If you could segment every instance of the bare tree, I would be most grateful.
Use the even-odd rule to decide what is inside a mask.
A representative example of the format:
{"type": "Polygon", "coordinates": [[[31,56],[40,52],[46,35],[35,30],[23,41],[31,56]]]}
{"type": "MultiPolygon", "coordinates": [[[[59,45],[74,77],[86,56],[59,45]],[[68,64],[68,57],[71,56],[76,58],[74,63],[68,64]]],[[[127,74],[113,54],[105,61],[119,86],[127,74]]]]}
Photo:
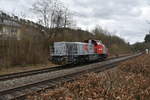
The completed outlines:
{"type": "Polygon", "coordinates": [[[56,3],[56,0],[53,6],[53,13],[51,19],[51,24],[53,25],[53,29],[55,27],[59,28],[63,27],[64,14],[64,10],[63,7],[64,9],[64,4],[62,2],[58,2],[58,0],[56,3]]]}
{"type": "Polygon", "coordinates": [[[72,13],[67,9],[69,8],[65,8],[64,11],[64,28],[72,26],[70,25],[73,24],[72,13]]]}
{"type": "Polygon", "coordinates": [[[50,27],[49,18],[50,20],[49,16],[50,18],[52,5],[52,0],[41,0],[36,2],[35,2],[32,7],[31,9],[35,12],[34,13],[42,17],[40,20],[42,20],[42,24],[43,23],[45,27],[50,27]]]}
{"type": "Polygon", "coordinates": [[[63,27],[63,22],[62,24],[63,20],[63,11],[61,10],[60,10],[56,11],[56,12],[54,20],[54,23],[57,28],[59,28],[63,27]]]}
{"type": "Polygon", "coordinates": [[[42,21],[44,26],[49,28],[53,28],[58,27],[56,28],[68,27],[72,22],[71,18],[71,14],[69,10],[69,9],[66,8],[63,3],[57,0],[41,0],[33,4],[32,9],[34,12],[36,14],[41,16],[40,22],[42,21]]]}

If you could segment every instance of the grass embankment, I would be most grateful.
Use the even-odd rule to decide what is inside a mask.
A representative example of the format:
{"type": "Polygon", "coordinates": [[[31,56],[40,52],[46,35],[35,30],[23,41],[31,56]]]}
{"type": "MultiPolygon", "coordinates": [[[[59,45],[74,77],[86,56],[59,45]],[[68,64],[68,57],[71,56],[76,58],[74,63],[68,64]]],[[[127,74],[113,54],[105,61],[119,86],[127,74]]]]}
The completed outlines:
{"type": "Polygon", "coordinates": [[[117,68],[111,69],[107,71],[97,74],[96,73],[92,73],[82,76],[77,80],[71,83],[67,83],[54,90],[50,90],[39,94],[37,94],[30,96],[29,97],[30,100],[150,100],[150,55],[143,55],[143,56],[121,63],[117,68]]]}
{"type": "Polygon", "coordinates": [[[21,72],[35,70],[46,68],[58,66],[59,65],[54,64],[50,62],[46,64],[29,65],[24,65],[23,67],[23,65],[12,67],[5,67],[7,68],[4,67],[0,68],[0,75],[8,74],[21,72]]]}

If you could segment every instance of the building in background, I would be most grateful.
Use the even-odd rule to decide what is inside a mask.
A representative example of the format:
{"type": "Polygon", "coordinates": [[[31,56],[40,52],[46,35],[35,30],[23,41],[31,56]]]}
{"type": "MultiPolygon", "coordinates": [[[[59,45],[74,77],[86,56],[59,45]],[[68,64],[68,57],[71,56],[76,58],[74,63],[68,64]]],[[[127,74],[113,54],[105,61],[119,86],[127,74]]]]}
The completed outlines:
{"type": "Polygon", "coordinates": [[[5,39],[9,37],[13,38],[20,39],[20,27],[21,27],[19,23],[16,22],[13,18],[14,17],[11,17],[8,15],[2,12],[0,12],[0,37],[1,39],[5,39]]]}

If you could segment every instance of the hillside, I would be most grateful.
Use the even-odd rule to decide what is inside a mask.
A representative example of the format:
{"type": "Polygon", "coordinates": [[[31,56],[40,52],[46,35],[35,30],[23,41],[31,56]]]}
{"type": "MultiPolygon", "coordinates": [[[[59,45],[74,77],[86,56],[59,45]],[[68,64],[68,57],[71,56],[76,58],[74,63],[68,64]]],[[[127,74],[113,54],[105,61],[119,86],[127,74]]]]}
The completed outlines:
{"type": "Polygon", "coordinates": [[[90,32],[78,29],[78,30],[66,28],[58,28],[56,29],[50,29],[48,33],[50,36],[49,37],[49,41],[52,42],[57,41],[55,42],[62,41],[68,41],[72,42],[76,41],[80,42],[81,40],[81,42],[88,39],[93,39],[94,37],[95,36],[91,33],[90,32]]]}
{"type": "Polygon", "coordinates": [[[0,53],[0,66],[10,67],[14,66],[27,65],[46,64],[50,61],[48,61],[49,55],[49,48],[53,42],[62,41],[68,41],[72,42],[74,41],[81,42],[85,40],[91,39],[95,39],[100,40],[105,44],[109,51],[110,55],[114,55],[130,53],[131,51],[131,47],[121,38],[117,36],[113,35],[107,31],[99,27],[96,27],[90,32],[79,29],[61,28],[48,28],[41,25],[28,20],[18,18],[17,16],[11,16],[7,14],[2,12],[1,17],[1,28],[0,32],[3,32],[4,29],[8,29],[9,33],[6,33],[0,34],[0,48],[1,46],[0,53]],[[14,23],[19,26],[16,28],[15,24],[10,27],[6,24],[7,21],[11,23],[14,23]]]}
{"type": "Polygon", "coordinates": [[[66,28],[54,29],[50,30],[49,34],[50,34],[49,40],[50,42],[51,43],[55,41],[76,41],[81,42],[85,40],[91,39],[95,39],[100,40],[106,45],[109,50],[110,54],[118,54],[127,53],[131,52],[131,48],[129,44],[128,44],[121,38],[117,36],[109,34],[104,30],[103,31],[101,30],[103,29],[95,27],[97,28],[95,29],[94,29],[92,33],[87,31],[82,30],[78,30],[66,28]]]}
{"type": "Polygon", "coordinates": [[[150,33],[149,33],[145,35],[144,42],[138,42],[132,45],[132,50],[135,51],[145,51],[145,49],[149,49],[150,51],[150,33]]]}
{"type": "Polygon", "coordinates": [[[132,45],[133,52],[134,51],[144,51],[145,49],[149,49],[150,51],[150,43],[140,42],[142,43],[136,43],[132,45]]]}
{"type": "Polygon", "coordinates": [[[44,32],[40,30],[33,27],[31,27],[27,25],[23,25],[21,28],[21,39],[19,40],[15,40],[10,38],[6,38],[9,40],[1,40],[0,45],[1,45],[0,56],[0,60],[1,66],[14,66],[19,65],[38,64],[44,64],[48,63],[49,53],[49,47],[53,42],[60,41],[76,41],[81,42],[85,40],[91,39],[95,39],[102,40],[103,43],[108,47],[110,55],[114,55],[130,53],[131,51],[130,46],[122,39],[120,37],[111,35],[97,31],[97,33],[91,33],[87,31],[71,29],[67,28],[51,29],[48,30],[44,32]]]}

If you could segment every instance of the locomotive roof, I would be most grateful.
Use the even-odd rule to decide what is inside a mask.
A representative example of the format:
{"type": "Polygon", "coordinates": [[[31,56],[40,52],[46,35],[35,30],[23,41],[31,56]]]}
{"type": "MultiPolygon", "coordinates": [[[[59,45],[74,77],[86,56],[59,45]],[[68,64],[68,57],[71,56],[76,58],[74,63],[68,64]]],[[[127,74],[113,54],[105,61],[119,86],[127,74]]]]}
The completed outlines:
{"type": "Polygon", "coordinates": [[[80,42],[53,42],[56,43],[60,43],[73,44],[86,44],[88,43],[80,42]]]}

